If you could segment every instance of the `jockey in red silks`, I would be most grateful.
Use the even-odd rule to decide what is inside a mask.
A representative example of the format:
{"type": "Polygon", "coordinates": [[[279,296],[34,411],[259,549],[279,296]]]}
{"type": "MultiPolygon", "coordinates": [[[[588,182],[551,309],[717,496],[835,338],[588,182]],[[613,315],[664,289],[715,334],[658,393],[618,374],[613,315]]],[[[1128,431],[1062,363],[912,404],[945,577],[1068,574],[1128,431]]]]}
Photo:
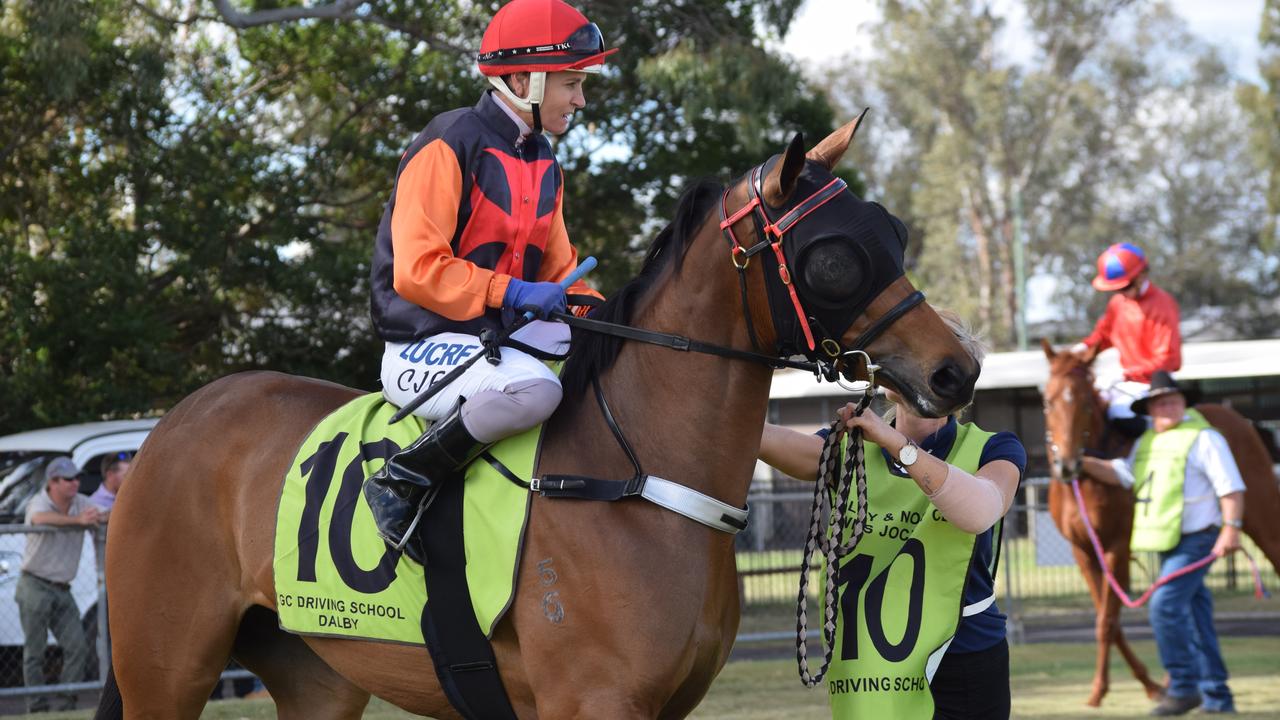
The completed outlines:
{"type": "Polygon", "coordinates": [[[1143,250],[1130,243],[1117,243],[1106,249],[1097,260],[1098,273],[1091,283],[1098,291],[1114,293],[1092,333],[1070,349],[1077,355],[1093,354],[1114,346],[1118,351],[1123,377],[1098,377],[1098,387],[1108,406],[1108,417],[1113,425],[1126,434],[1137,438],[1146,428],[1146,419],[1135,416],[1130,406],[1134,399],[1144,397],[1149,388],[1152,374],[1157,371],[1174,372],[1181,368],[1180,308],[1173,297],[1150,281],[1148,265],[1143,250]]]}
{"type": "MultiPolygon", "coordinates": [[[[566,309],[567,295],[559,283],[577,268],[577,254],[567,235],[563,213],[563,174],[545,133],[563,134],[585,102],[582,86],[589,73],[598,73],[608,54],[599,28],[562,0],[513,0],[495,13],[484,34],[476,64],[492,86],[473,107],[451,110],[435,117],[404,151],[377,236],[371,270],[372,321],[385,345],[381,376],[385,398],[401,407],[449,371],[484,350],[478,335],[506,327],[527,310],[539,317],[511,337],[541,351],[562,352],[570,338],[566,324],[544,321],[550,312],[566,309]]],[[[421,562],[421,550],[406,537],[420,506],[431,499],[441,483],[457,480],[465,466],[493,443],[545,421],[562,399],[558,378],[533,356],[509,347],[502,349],[500,363],[478,362],[414,413],[437,422],[416,442],[389,458],[384,468],[366,481],[363,490],[383,539],[421,562]]],[[[569,289],[571,293],[598,295],[581,283],[569,289]]]]}

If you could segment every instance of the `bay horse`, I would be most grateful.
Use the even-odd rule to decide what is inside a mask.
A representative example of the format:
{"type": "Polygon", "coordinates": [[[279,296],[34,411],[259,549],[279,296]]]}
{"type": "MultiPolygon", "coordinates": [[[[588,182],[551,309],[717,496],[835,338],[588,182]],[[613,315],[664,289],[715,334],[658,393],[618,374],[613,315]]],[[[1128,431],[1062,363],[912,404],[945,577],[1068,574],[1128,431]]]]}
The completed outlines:
{"type": "MultiPolygon", "coordinates": [[[[278,629],[272,561],[275,514],[283,477],[310,427],[361,392],[327,382],[265,371],[223,377],[186,398],[162,418],[135,459],[129,484],[113,512],[107,580],[111,603],[112,668],[97,717],[196,718],[230,657],[260,676],[284,718],[358,718],[372,694],[412,713],[442,718],[461,717],[445,698],[425,647],[289,634],[278,629]]],[[[491,637],[503,685],[519,718],[683,718],[697,705],[728,658],[740,617],[733,537],[640,500],[607,503],[534,497],[511,606],[491,637]],[[554,616],[545,605],[548,580],[558,592],[554,616]]],[[[869,208],[830,173],[853,137],[861,115],[807,152],[798,134],[783,153],[727,187],[698,185],[682,199],[676,220],[656,238],[640,275],[593,315],[626,319],[635,327],[687,335],[739,351],[777,347],[777,301],[766,294],[784,273],[756,272],[749,261],[782,256],[786,242],[832,242],[820,273],[839,270],[853,243],[851,221],[869,208]],[[820,212],[810,214],[813,197],[832,187],[820,212]],[[782,212],[799,221],[785,234],[782,212]]],[[[586,376],[597,379],[645,472],[673,480],[733,506],[744,507],[765,419],[772,371],[769,365],[616,340],[586,376]]],[[[939,417],[964,406],[972,395],[978,367],[897,266],[836,339],[848,348],[862,345],[884,369],[880,377],[921,413],[939,417]]],[[[549,423],[537,474],[564,473],[609,478],[628,477],[631,466],[590,394],[571,390],[574,356],[566,370],[565,399],[549,423]]],[[[876,286],[870,274],[837,278],[849,293],[876,286]]]]}
{"type": "MultiPolygon", "coordinates": [[[[1084,507],[1101,543],[1105,561],[1122,588],[1130,587],[1130,540],[1135,505],[1132,491],[1097,481],[1081,473],[1081,459],[1087,450],[1105,458],[1119,458],[1128,454],[1133,442],[1118,432],[1107,432],[1106,405],[1094,387],[1092,365],[1096,350],[1079,357],[1066,350],[1056,352],[1046,339],[1041,344],[1049,364],[1049,378],[1043,392],[1046,423],[1046,448],[1050,466],[1049,511],[1060,533],[1071,543],[1074,557],[1088,585],[1096,612],[1097,665],[1087,705],[1098,706],[1109,689],[1109,647],[1114,644],[1152,700],[1163,694],[1163,685],[1154,681],[1125,638],[1119,620],[1121,600],[1106,581],[1071,489],[1071,480],[1078,477],[1084,507]]],[[[1251,422],[1234,410],[1220,404],[1201,404],[1194,406],[1226,438],[1246,486],[1244,529],[1279,571],[1280,564],[1280,493],[1268,450],[1251,422]]]]}

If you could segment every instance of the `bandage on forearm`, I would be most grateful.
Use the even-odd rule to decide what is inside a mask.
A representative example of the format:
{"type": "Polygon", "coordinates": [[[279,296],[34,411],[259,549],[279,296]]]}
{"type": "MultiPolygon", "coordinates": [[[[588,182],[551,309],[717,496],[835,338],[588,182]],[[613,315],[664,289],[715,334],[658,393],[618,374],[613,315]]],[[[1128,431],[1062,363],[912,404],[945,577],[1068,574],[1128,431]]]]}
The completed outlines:
{"type": "Polygon", "coordinates": [[[994,525],[1005,513],[1012,501],[1012,495],[1006,496],[998,484],[989,479],[975,476],[949,464],[947,476],[941,488],[932,495],[927,495],[934,505],[946,519],[959,529],[975,534],[983,532],[994,525]]]}

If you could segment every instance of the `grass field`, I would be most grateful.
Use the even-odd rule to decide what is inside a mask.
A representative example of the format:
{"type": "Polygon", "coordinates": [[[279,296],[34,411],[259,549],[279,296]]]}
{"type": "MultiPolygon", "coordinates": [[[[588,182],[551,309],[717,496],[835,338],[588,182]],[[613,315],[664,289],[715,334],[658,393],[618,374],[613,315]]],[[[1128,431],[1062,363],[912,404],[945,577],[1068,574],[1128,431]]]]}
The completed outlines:
{"type": "MultiPolygon", "coordinates": [[[[1078,718],[1143,718],[1152,706],[1120,661],[1112,659],[1112,689],[1100,709],[1084,707],[1092,675],[1094,650],[1092,644],[1036,644],[1013,647],[1011,661],[1014,717],[1064,720],[1078,718]]],[[[702,705],[692,717],[702,720],[763,720],[777,718],[822,718],[827,716],[826,696],[821,690],[805,690],[797,678],[794,660],[736,661],[725,668],[702,705]]],[[[1231,684],[1242,719],[1280,718],[1280,637],[1223,638],[1222,647],[1232,675],[1231,684]]],[[[212,702],[202,717],[212,720],[262,720],[275,717],[274,707],[266,700],[212,702]]],[[[363,716],[370,720],[400,720],[415,717],[375,700],[363,716]]],[[[1137,642],[1134,647],[1156,673],[1158,663],[1152,642],[1137,642]]],[[[87,710],[73,713],[31,716],[48,720],[84,720],[93,714],[87,710]]]]}

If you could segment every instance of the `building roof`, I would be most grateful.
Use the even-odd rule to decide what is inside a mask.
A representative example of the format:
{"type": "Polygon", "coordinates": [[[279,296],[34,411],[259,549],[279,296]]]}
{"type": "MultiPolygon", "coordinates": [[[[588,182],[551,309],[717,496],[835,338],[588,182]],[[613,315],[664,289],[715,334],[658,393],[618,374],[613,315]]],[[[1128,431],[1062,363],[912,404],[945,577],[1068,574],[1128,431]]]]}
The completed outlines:
{"type": "MultiPolygon", "coordinates": [[[[1182,347],[1183,367],[1176,375],[1177,379],[1196,380],[1280,375],[1280,339],[1187,343],[1182,347]]],[[[977,390],[1027,387],[1034,388],[1043,384],[1048,375],[1047,359],[1038,347],[1034,350],[988,354],[984,362],[983,372],[977,383],[977,390]]],[[[770,398],[777,399],[847,395],[847,391],[832,383],[817,383],[811,373],[788,369],[775,372],[770,398]]],[[[1112,349],[1100,354],[1095,363],[1095,372],[1102,376],[1119,374],[1118,354],[1112,349]]]]}

